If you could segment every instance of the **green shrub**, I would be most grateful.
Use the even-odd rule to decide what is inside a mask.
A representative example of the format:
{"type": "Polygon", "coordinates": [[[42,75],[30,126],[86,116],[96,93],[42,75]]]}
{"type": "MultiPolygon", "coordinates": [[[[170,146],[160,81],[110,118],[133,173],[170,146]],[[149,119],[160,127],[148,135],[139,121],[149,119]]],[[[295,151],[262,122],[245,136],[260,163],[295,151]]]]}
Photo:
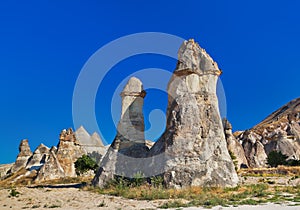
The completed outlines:
{"type": "Polygon", "coordinates": [[[132,181],[131,181],[133,186],[138,187],[136,186],[141,186],[145,181],[144,174],[142,172],[138,172],[134,174],[132,181]]]}
{"type": "Polygon", "coordinates": [[[98,166],[96,162],[91,158],[87,155],[84,155],[78,159],[77,160],[75,163],[76,174],[79,175],[80,175],[90,170],[92,170],[96,173],[98,166]]]}
{"type": "Polygon", "coordinates": [[[152,186],[156,188],[161,188],[163,187],[163,183],[164,181],[162,176],[153,176],[155,177],[151,177],[150,180],[152,186]]]}
{"type": "Polygon", "coordinates": [[[10,195],[9,193],[10,197],[19,197],[17,196],[21,193],[16,190],[17,189],[12,188],[10,191],[10,195]]]}
{"type": "Polygon", "coordinates": [[[277,152],[278,151],[271,151],[268,156],[267,159],[267,163],[272,167],[277,167],[279,165],[287,165],[287,161],[285,160],[289,157],[281,153],[281,151],[277,152]]]}
{"type": "Polygon", "coordinates": [[[293,160],[288,160],[287,164],[290,166],[300,166],[300,160],[291,159],[293,160]]]}

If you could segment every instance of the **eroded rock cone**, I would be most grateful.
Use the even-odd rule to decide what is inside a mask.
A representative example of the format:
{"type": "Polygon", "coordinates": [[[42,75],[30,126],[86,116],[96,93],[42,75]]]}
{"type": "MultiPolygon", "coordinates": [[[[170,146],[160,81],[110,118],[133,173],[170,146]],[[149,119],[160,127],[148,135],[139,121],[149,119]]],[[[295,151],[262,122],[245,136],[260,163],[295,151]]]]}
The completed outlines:
{"type": "Polygon", "coordinates": [[[49,156],[50,149],[43,144],[40,144],[36,149],[31,157],[30,157],[26,166],[26,169],[34,170],[38,170],[44,163],[45,165],[45,163],[49,156]]]}
{"type": "Polygon", "coordinates": [[[142,109],[143,109],[144,98],[146,93],[143,89],[142,82],[133,76],[128,82],[121,93],[122,99],[122,107],[121,118],[118,125],[117,135],[108,150],[101,163],[101,166],[93,180],[93,184],[96,186],[103,187],[108,182],[118,176],[133,177],[137,173],[141,171],[142,165],[144,163],[139,161],[140,158],[146,157],[149,150],[145,143],[144,132],[144,118],[142,109]]]}
{"type": "Polygon", "coordinates": [[[222,123],[219,112],[218,101],[216,93],[216,88],[218,76],[222,73],[218,66],[206,52],[196,43],[192,39],[183,43],[178,53],[178,62],[177,67],[168,85],[168,92],[169,96],[168,100],[167,121],[166,131],[156,144],[151,149],[151,155],[154,161],[153,165],[163,164],[163,171],[162,176],[167,187],[173,187],[178,188],[190,186],[235,186],[238,182],[238,177],[235,170],[234,165],[227,149],[222,123]],[[155,156],[164,154],[162,159],[155,159],[155,156]]]}
{"type": "Polygon", "coordinates": [[[107,147],[105,147],[98,133],[95,132],[91,135],[87,132],[83,126],[80,126],[75,132],[75,134],[76,138],[86,154],[95,160],[99,165],[101,161],[107,150],[107,147]]]}
{"type": "Polygon", "coordinates": [[[64,171],[66,177],[75,177],[76,175],[74,162],[85,153],[76,138],[75,134],[71,128],[67,129],[69,130],[63,130],[60,135],[60,140],[58,145],[56,154],[57,158],[61,165],[64,171]]]}
{"type": "Polygon", "coordinates": [[[32,152],[31,152],[29,144],[27,139],[25,139],[21,141],[19,147],[19,153],[15,162],[11,169],[12,174],[13,173],[16,172],[22,168],[26,166],[27,163],[29,158],[32,156],[32,152]]]}
{"type": "Polygon", "coordinates": [[[48,158],[46,162],[41,168],[35,180],[37,182],[62,178],[66,177],[63,169],[56,155],[57,149],[56,147],[52,147],[49,152],[49,154],[48,158]]]}
{"type": "Polygon", "coordinates": [[[49,152],[49,155],[45,162],[38,173],[36,180],[37,182],[42,181],[61,178],[68,177],[73,177],[77,176],[75,170],[75,166],[74,164],[78,158],[85,154],[82,148],[76,138],[75,134],[71,128],[67,130],[65,129],[60,133],[60,137],[58,147],[52,147],[49,152]]]}
{"type": "Polygon", "coordinates": [[[228,151],[232,152],[232,153],[236,159],[232,161],[236,161],[236,165],[237,169],[244,168],[248,168],[248,162],[244,152],[244,150],[241,144],[240,143],[235,137],[232,132],[232,126],[230,122],[226,119],[224,117],[223,122],[224,132],[227,144],[228,151]]]}

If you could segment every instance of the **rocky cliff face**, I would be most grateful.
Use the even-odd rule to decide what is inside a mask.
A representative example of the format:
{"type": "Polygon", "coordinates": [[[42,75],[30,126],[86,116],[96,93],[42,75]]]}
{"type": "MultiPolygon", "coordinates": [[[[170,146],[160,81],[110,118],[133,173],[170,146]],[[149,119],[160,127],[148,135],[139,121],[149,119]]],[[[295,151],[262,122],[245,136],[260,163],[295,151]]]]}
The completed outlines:
{"type": "Polygon", "coordinates": [[[25,140],[22,140],[19,146],[19,153],[15,162],[11,169],[12,174],[13,173],[16,172],[22,168],[26,166],[27,163],[29,158],[32,156],[32,152],[31,152],[29,144],[27,139],[23,139],[25,140]]]}
{"type": "Polygon", "coordinates": [[[178,52],[178,62],[177,67],[169,83],[168,88],[169,99],[168,99],[167,122],[166,131],[157,143],[151,149],[151,155],[155,156],[159,154],[164,154],[165,158],[164,163],[155,163],[164,165],[163,177],[167,186],[171,187],[202,186],[233,186],[237,184],[238,178],[232,161],[227,149],[222,123],[219,112],[218,101],[216,94],[216,85],[218,77],[221,73],[219,67],[206,52],[193,40],[189,40],[184,42],[178,52]]]}
{"type": "Polygon", "coordinates": [[[260,123],[252,128],[238,134],[237,138],[243,145],[247,159],[249,163],[250,167],[262,167],[266,166],[266,162],[267,156],[272,150],[280,151],[291,159],[300,159],[300,97],[288,103],[270,115],[264,120],[260,123]]]}
{"type": "Polygon", "coordinates": [[[132,76],[121,93],[122,99],[122,107],[121,118],[118,125],[117,134],[114,140],[108,150],[101,163],[100,168],[93,180],[93,184],[97,186],[102,187],[117,175],[123,175],[127,177],[133,177],[134,174],[140,171],[142,162],[137,161],[139,158],[146,157],[149,150],[146,144],[144,136],[144,118],[142,109],[145,95],[146,95],[140,80],[132,76]]]}

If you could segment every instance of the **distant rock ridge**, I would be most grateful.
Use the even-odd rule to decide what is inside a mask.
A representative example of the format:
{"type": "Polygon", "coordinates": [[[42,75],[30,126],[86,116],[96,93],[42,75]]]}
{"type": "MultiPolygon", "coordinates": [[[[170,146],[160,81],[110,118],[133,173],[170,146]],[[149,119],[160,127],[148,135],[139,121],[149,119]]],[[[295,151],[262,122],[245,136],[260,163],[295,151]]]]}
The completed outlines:
{"type": "Polygon", "coordinates": [[[288,156],[288,159],[300,159],[300,97],[289,102],[271,114],[261,122],[250,129],[236,134],[237,140],[241,142],[243,146],[250,167],[265,167],[267,163],[267,155],[272,151],[280,151],[284,154],[288,156]]]}

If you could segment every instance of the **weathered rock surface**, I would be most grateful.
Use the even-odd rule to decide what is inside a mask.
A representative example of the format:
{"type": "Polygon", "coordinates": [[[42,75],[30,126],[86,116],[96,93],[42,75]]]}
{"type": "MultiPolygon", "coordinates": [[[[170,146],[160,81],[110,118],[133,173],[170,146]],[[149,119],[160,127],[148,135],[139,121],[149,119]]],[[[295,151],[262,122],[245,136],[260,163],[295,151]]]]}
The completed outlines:
{"type": "Polygon", "coordinates": [[[91,135],[87,132],[83,126],[81,126],[75,131],[75,135],[78,141],[82,148],[88,156],[89,155],[91,158],[95,159],[98,164],[100,164],[101,161],[103,156],[106,154],[108,147],[104,145],[98,133],[95,132],[91,135]]]}
{"type": "Polygon", "coordinates": [[[14,164],[15,163],[10,163],[12,164],[0,164],[0,179],[1,179],[6,176],[14,164]]]}
{"type": "Polygon", "coordinates": [[[146,94],[140,80],[132,76],[121,93],[122,99],[122,107],[121,118],[118,125],[117,134],[113,142],[109,148],[101,163],[100,167],[92,183],[97,186],[102,187],[117,175],[123,175],[127,177],[131,177],[138,172],[141,167],[137,160],[139,158],[145,157],[149,150],[145,143],[144,132],[144,118],[142,110],[143,106],[144,98],[146,94]]]}
{"type": "Polygon", "coordinates": [[[49,180],[57,179],[65,177],[65,174],[63,169],[56,155],[56,153],[57,149],[54,147],[52,147],[49,152],[49,154],[48,158],[46,162],[41,168],[38,173],[37,177],[36,177],[35,181],[38,182],[49,180]]]}
{"type": "Polygon", "coordinates": [[[248,168],[248,162],[245,155],[244,150],[242,146],[239,142],[235,137],[232,132],[232,126],[230,122],[226,119],[223,119],[223,124],[225,136],[227,144],[228,151],[231,151],[236,158],[237,164],[237,169],[244,168],[248,168]]]}
{"type": "Polygon", "coordinates": [[[250,167],[265,167],[267,162],[267,155],[272,151],[280,151],[284,154],[288,156],[288,159],[300,159],[300,98],[293,100],[280,108],[267,117],[267,118],[257,125],[250,129],[240,133],[237,135],[237,139],[241,142],[244,148],[246,156],[248,160],[250,167]]]}
{"type": "Polygon", "coordinates": [[[27,163],[29,158],[32,156],[32,152],[31,152],[29,144],[27,139],[23,139],[25,140],[22,140],[19,146],[19,153],[15,162],[11,169],[12,174],[13,173],[16,172],[22,168],[26,166],[27,163]]]}
{"type": "Polygon", "coordinates": [[[165,183],[168,187],[207,186],[233,186],[237,184],[238,178],[232,161],[227,149],[222,123],[219,112],[218,101],[216,94],[216,86],[218,78],[221,72],[218,66],[206,52],[193,40],[189,40],[184,42],[178,52],[178,62],[177,67],[168,85],[168,95],[169,93],[167,116],[167,124],[166,131],[156,144],[152,147],[150,152],[153,157],[159,154],[164,154],[165,157],[162,163],[153,163],[156,164],[162,164],[164,168],[163,176],[165,183]]]}
{"type": "Polygon", "coordinates": [[[44,163],[45,165],[46,160],[47,160],[49,155],[50,149],[43,144],[40,144],[36,149],[31,157],[30,157],[26,166],[26,169],[34,170],[38,170],[44,163]]]}
{"type": "Polygon", "coordinates": [[[74,162],[80,157],[84,154],[85,154],[80,144],[76,138],[75,134],[71,128],[67,129],[69,130],[63,130],[60,135],[60,140],[58,145],[56,154],[57,158],[61,165],[64,171],[66,177],[75,177],[76,175],[74,162]]]}
{"type": "Polygon", "coordinates": [[[254,133],[250,131],[247,131],[243,133],[243,139],[241,139],[244,150],[245,155],[248,161],[248,163],[251,168],[266,167],[267,165],[267,155],[265,152],[263,144],[258,140],[257,141],[258,136],[254,133]]]}
{"type": "Polygon", "coordinates": [[[60,134],[58,147],[53,147],[50,149],[49,156],[46,160],[45,164],[41,168],[35,181],[41,181],[61,178],[68,177],[76,177],[75,166],[74,164],[78,158],[85,154],[84,151],[77,140],[75,134],[71,128],[67,129],[69,130],[64,129],[60,134]]]}

